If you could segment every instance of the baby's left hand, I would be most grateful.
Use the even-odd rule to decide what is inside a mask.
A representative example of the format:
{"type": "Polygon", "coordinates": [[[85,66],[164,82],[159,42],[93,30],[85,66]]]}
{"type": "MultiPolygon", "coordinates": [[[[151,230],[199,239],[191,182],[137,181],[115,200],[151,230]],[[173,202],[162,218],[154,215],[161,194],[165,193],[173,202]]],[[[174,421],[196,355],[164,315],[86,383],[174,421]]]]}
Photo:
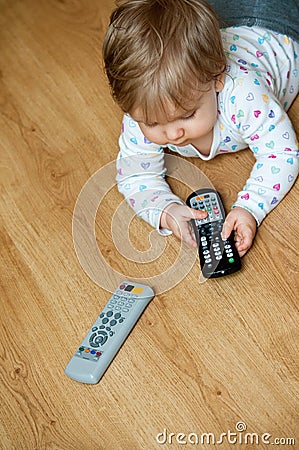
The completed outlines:
{"type": "Polygon", "coordinates": [[[228,238],[233,230],[235,231],[235,239],[236,247],[241,258],[248,251],[252,244],[256,233],[257,226],[255,218],[248,211],[243,208],[236,206],[228,214],[224,223],[222,231],[222,236],[224,239],[228,238]]]}

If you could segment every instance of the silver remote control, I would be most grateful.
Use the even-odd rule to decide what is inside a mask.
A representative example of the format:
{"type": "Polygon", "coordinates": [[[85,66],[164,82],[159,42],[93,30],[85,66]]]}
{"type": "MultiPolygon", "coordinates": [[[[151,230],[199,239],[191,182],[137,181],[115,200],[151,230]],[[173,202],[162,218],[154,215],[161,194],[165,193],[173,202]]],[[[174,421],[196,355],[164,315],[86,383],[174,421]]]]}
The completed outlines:
{"type": "Polygon", "coordinates": [[[78,349],[69,362],[65,369],[66,375],[79,382],[96,385],[110,364],[142,313],[148,304],[154,296],[154,291],[148,286],[128,281],[124,281],[118,287],[112,295],[82,342],[78,349]]]}

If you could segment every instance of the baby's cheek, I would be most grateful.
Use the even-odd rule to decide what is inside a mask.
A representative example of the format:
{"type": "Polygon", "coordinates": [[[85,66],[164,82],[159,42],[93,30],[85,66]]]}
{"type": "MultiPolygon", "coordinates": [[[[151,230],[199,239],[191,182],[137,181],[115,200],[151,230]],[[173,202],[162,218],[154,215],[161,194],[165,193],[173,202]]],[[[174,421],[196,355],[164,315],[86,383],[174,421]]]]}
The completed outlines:
{"type": "Polygon", "coordinates": [[[161,134],[157,132],[145,132],[147,133],[143,133],[145,137],[145,139],[149,142],[150,142],[154,143],[158,145],[165,145],[165,142],[161,136],[161,134]]]}
{"type": "Polygon", "coordinates": [[[159,140],[159,132],[153,128],[154,129],[148,129],[145,127],[141,128],[141,130],[143,133],[146,139],[152,142],[158,143],[155,141],[159,140]]]}

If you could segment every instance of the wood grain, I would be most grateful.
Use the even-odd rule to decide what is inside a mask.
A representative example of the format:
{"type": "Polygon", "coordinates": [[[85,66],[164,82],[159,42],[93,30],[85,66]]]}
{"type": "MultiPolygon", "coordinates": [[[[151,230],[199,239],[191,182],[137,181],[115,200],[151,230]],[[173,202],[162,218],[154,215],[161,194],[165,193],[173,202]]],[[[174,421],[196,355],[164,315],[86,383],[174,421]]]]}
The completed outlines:
{"type": "MultiPolygon", "coordinates": [[[[113,4],[113,0],[28,0],[18,1],[0,0],[0,11],[1,242],[0,411],[0,449],[123,450],[193,447],[208,449],[211,445],[180,444],[176,438],[178,433],[214,433],[216,437],[230,430],[235,432],[237,422],[246,422],[248,433],[271,433],[270,443],[276,438],[295,438],[297,444],[271,445],[271,448],[295,449],[299,446],[298,423],[298,183],[261,225],[253,247],[243,260],[243,271],[226,278],[199,283],[199,269],[195,252],[182,248],[173,236],[166,239],[157,236],[148,225],[130,215],[110,176],[109,168],[116,158],[121,113],[111,98],[101,62],[101,43],[113,4]],[[99,384],[91,387],[73,382],[64,375],[64,367],[111,294],[105,287],[113,282],[115,273],[145,280],[165,274],[172,288],[158,294],[150,304],[99,384]],[[96,215],[95,238],[107,266],[97,266],[97,257],[89,263],[99,282],[93,281],[77,259],[72,236],[73,212],[81,190],[94,174],[103,168],[105,193],[96,215]],[[130,260],[121,254],[128,237],[136,253],[145,261],[130,260]],[[168,444],[159,444],[155,437],[166,428],[168,444]],[[122,220],[126,220],[124,235],[122,220]]],[[[248,150],[207,162],[192,160],[192,164],[205,174],[224,195],[227,209],[249,173],[254,158],[248,150]]],[[[226,449],[269,449],[265,443],[231,443],[227,441],[218,447],[226,449]]],[[[171,178],[172,187],[184,198],[189,194],[189,187],[171,178]]],[[[299,103],[298,98],[290,113],[298,134],[299,103]]],[[[94,184],[92,192],[96,196],[98,187],[94,184]]]]}

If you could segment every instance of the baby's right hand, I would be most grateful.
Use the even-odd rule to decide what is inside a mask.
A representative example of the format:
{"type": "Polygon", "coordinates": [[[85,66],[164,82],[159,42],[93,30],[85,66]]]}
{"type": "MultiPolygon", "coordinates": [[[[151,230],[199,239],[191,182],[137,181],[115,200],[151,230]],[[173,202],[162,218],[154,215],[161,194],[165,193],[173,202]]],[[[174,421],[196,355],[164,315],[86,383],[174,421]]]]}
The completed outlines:
{"type": "Polygon", "coordinates": [[[192,247],[197,248],[197,244],[194,235],[191,223],[190,222],[191,219],[202,219],[207,217],[207,212],[203,211],[199,211],[191,208],[187,206],[176,203],[172,203],[164,209],[161,215],[160,224],[161,228],[166,228],[170,230],[180,239],[192,247]]]}

